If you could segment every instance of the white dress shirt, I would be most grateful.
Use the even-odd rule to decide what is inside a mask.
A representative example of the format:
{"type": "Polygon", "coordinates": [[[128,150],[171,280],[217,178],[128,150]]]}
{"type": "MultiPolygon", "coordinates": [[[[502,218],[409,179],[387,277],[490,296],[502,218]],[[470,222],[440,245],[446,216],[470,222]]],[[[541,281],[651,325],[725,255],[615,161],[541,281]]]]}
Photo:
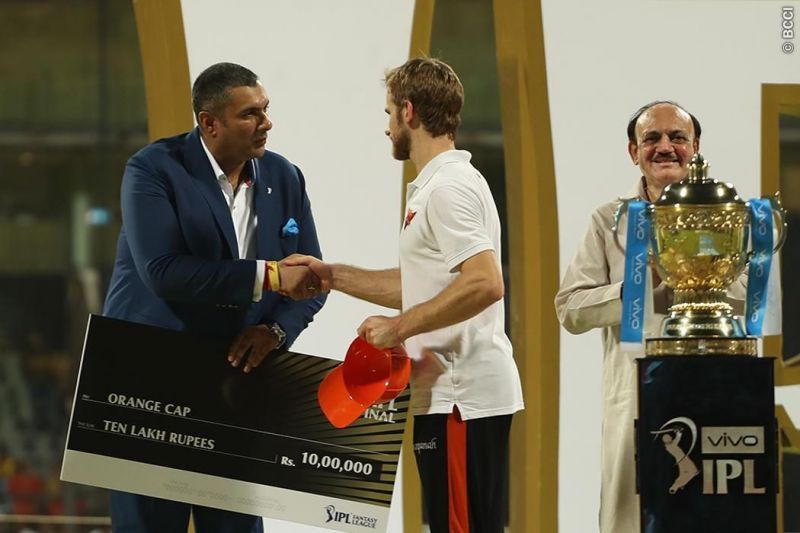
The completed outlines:
{"type": "MultiPolygon", "coordinates": [[[[238,187],[234,190],[227,176],[223,171],[201,137],[201,144],[208,158],[230,211],[237,241],[238,252],[241,259],[256,259],[256,244],[257,218],[254,207],[254,196],[253,178],[239,181],[238,187]]],[[[261,300],[264,282],[265,270],[265,260],[256,260],[257,264],[252,301],[257,302],[261,300]]],[[[251,160],[249,163],[253,168],[256,164],[251,160]]]]}

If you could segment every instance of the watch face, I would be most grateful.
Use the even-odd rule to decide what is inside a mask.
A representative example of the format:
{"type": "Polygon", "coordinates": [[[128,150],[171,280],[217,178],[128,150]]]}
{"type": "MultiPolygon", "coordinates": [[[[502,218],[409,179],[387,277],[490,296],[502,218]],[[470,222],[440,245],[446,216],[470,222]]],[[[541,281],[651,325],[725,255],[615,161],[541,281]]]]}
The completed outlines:
{"type": "Polygon", "coordinates": [[[286,337],[286,333],[283,330],[277,323],[270,324],[270,329],[272,332],[278,339],[278,348],[282,345],[286,337]]]}

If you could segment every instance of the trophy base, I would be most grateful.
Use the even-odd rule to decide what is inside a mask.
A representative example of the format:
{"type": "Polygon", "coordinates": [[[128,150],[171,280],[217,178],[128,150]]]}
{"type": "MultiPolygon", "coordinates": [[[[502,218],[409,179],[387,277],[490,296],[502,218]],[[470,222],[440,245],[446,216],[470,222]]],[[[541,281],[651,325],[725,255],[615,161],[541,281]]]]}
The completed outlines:
{"type": "Polygon", "coordinates": [[[682,355],[724,355],[757,356],[757,339],[753,337],[730,338],[716,337],[682,337],[667,337],[646,339],[645,356],[682,355]]]}
{"type": "Polygon", "coordinates": [[[662,337],[679,339],[688,338],[743,338],[747,336],[741,317],[721,312],[708,313],[700,312],[676,312],[671,309],[671,313],[662,321],[661,330],[662,337]]]}

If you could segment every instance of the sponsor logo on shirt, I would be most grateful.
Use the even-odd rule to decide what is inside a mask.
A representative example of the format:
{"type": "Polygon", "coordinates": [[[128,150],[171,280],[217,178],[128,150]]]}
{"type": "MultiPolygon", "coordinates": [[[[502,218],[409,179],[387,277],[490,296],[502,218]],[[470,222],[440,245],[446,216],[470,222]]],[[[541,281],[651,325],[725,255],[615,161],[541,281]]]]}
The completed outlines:
{"type": "Polygon", "coordinates": [[[408,209],[405,217],[403,229],[407,228],[410,224],[416,214],[416,212],[411,210],[412,209],[408,209]]]}

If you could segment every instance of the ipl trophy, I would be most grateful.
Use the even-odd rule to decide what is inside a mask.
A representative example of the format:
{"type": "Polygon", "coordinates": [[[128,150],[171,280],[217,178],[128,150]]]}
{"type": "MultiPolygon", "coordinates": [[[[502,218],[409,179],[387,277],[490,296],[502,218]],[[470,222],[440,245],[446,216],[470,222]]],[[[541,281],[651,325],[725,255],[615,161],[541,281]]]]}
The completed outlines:
{"type": "MultiPolygon", "coordinates": [[[[786,236],[785,213],[780,204],[779,193],[769,198],[743,202],[732,185],[708,178],[708,165],[701,154],[696,154],[691,161],[688,178],[667,187],[658,200],[645,208],[651,228],[649,235],[650,260],[661,278],[674,292],[674,302],[662,324],[660,337],[646,340],[646,355],[685,355],[696,354],[757,355],[756,338],[749,335],[741,316],[734,316],[732,307],[726,300],[726,291],[743,273],[749,261],[757,257],[756,236],[769,230],[768,241],[772,240],[772,220],[764,221],[766,217],[776,217],[777,243],[762,253],[774,254],[782,247],[786,236]],[[748,251],[748,241],[752,234],[754,246],[748,251]],[[767,202],[755,206],[756,201],[767,202]]],[[[619,219],[631,201],[624,199],[615,214],[614,238],[618,247],[623,250],[618,237],[619,219]]],[[[763,312],[766,302],[757,300],[758,294],[754,293],[748,313],[763,312]]],[[[763,272],[764,281],[769,273],[763,272]]]]}
{"type": "Polygon", "coordinates": [[[627,213],[621,342],[641,347],[648,273],[651,264],[665,284],[673,290],[674,300],[656,338],[645,339],[645,357],[637,359],[638,415],[635,423],[637,476],[641,531],[649,533],[704,533],[722,531],[734,533],[775,533],[778,469],[772,358],[728,357],[732,355],[757,355],[757,337],[761,335],[767,299],[767,283],[773,254],[781,248],[786,237],[785,214],[777,196],[742,201],[732,185],[708,178],[708,165],[699,153],[691,161],[688,178],[666,187],[657,201],[651,204],[638,200],[624,200],[615,214],[614,239],[621,250],[618,227],[623,212],[627,213]],[[729,287],[741,278],[748,267],[745,316],[737,316],[727,298],[729,287]]]}

